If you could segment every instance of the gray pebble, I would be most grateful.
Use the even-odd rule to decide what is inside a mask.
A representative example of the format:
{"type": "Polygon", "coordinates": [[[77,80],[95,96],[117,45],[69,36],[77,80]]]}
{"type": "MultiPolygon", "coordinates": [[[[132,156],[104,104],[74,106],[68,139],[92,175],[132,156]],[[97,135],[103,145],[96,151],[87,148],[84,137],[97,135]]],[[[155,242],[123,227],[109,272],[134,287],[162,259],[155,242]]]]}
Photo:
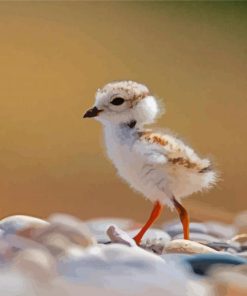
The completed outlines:
{"type": "Polygon", "coordinates": [[[200,275],[204,275],[208,273],[210,269],[216,266],[222,265],[223,266],[233,266],[237,265],[246,264],[247,262],[247,261],[242,258],[235,256],[227,254],[215,253],[216,254],[210,253],[212,254],[200,254],[192,256],[185,258],[185,261],[189,263],[193,269],[195,273],[199,274],[200,275]]]}
{"type": "Polygon", "coordinates": [[[243,251],[245,252],[239,252],[238,255],[239,256],[243,258],[247,259],[247,251],[243,251]]]}
{"type": "Polygon", "coordinates": [[[136,246],[136,244],[134,240],[125,232],[116,226],[113,225],[109,227],[107,231],[107,235],[108,235],[111,241],[111,242],[115,243],[119,243],[124,244],[130,246],[136,246]]]}
{"type": "Polygon", "coordinates": [[[234,245],[238,244],[242,252],[243,251],[247,251],[247,234],[245,233],[243,234],[239,234],[234,237],[231,240],[227,241],[231,244],[236,244],[234,245]]]}
{"type": "Polygon", "coordinates": [[[237,229],[237,232],[240,233],[247,233],[247,210],[245,211],[243,211],[238,214],[235,219],[234,224],[237,229]]]}
{"type": "Polygon", "coordinates": [[[232,244],[225,242],[218,242],[214,241],[216,242],[210,242],[206,244],[207,246],[212,248],[218,251],[224,250],[225,251],[232,253],[239,252],[241,249],[239,245],[237,244],[232,243],[232,244]]]}
{"type": "Polygon", "coordinates": [[[0,228],[2,235],[12,234],[16,234],[18,232],[31,227],[36,228],[41,228],[45,227],[50,224],[46,221],[35,217],[22,215],[15,215],[13,216],[9,216],[5,218],[0,221],[0,228]]]}
{"type": "MultiPolygon", "coordinates": [[[[183,233],[183,228],[181,222],[176,220],[176,222],[165,224],[162,228],[172,237],[174,237],[179,234],[183,233]]],[[[190,232],[195,233],[207,233],[207,229],[205,225],[203,223],[191,222],[190,225],[190,232]]]]}
{"type": "Polygon", "coordinates": [[[213,236],[215,236],[221,239],[229,239],[236,235],[236,227],[232,225],[227,224],[215,221],[208,221],[203,224],[205,225],[207,229],[207,233],[213,236]]]}
{"type": "Polygon", "coordinates": [[[107,231],[110,226],[114,225],[123,230],[128,230],[132,228],[134,224],[133,220],[128,219],[114,218],[103,218],[99,219],[94,219],[86,221],[86,224],[89,230],[96,239],[98,243],[106,244],[111,242],[107,234],[107,231]]]}
{"type": "MultiPolygon", "coordinates": [[[[215,242],[219,242],[221,241],[217,238],[213,236],[207,234],[201,233],[190,233],[190,240],[195,241],[202,243],[210,243],[215,242]]],[[[183,233],[181,233],[173,237],[173,239],[183,239],[183,233]]]]}

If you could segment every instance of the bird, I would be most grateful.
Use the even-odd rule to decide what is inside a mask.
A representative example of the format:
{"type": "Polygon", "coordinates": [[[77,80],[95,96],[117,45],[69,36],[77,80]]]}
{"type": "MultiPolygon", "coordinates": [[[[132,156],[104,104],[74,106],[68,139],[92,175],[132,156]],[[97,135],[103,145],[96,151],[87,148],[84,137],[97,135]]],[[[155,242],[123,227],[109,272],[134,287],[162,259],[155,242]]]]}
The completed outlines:
{"type": "Polygon", "coordinates": [[[159,100],[153,95],[147,86],[141,83],[130,80],[123,80],[108,83],[104,86],[96,91],[94,106],[86,111],[82,118],[93,118],[99,121],[103,126],[104,136],[107,154],[114,165],[120,177],[128,183],[132,189],[140,193],[154,204],[152,211],[147,221],[134,238],[135,242],[139,245],[145,233],[159,217],[165,205],[172,210],[176,209],[182,225],[184,239],[189,240],[190,235],[189,230],[190,217],[187,211],[181,204],[181,200],[195,192],[213,187],[216,183],[217,179],[217,173],[213,168],[210,160],[205,158],[200,158],[196,152],[179,138],[171,133],[149,128],[146,126],[153,124],[162,113],[162,107],[159,100]]]}

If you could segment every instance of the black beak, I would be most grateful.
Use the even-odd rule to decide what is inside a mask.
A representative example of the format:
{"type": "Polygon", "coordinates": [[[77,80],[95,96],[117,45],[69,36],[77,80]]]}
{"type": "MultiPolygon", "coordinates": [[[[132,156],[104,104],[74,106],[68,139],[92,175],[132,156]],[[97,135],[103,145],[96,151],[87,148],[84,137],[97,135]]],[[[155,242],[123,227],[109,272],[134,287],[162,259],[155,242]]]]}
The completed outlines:
{"type": "Polygon", "coordinates": [[[94,107],[90,109],[84,114],[83,118],[90,118],[95,117],[103,110],[100,110],[96,107],[94,107]]]}

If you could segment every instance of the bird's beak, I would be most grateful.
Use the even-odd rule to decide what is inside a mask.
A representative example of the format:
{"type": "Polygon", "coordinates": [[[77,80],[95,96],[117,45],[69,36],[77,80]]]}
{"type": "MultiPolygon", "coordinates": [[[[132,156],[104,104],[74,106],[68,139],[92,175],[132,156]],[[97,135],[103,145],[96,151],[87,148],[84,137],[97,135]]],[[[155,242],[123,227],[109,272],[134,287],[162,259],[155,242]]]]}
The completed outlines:
{"type": "Polygon", "coordinates": [[[101,110],[100,110],[96,107],[94,107],[90,109],[86,111],[86,112],[83,116],[83,118],[90,118],[98,116],[99,113],[103,111],[101,110]]]}

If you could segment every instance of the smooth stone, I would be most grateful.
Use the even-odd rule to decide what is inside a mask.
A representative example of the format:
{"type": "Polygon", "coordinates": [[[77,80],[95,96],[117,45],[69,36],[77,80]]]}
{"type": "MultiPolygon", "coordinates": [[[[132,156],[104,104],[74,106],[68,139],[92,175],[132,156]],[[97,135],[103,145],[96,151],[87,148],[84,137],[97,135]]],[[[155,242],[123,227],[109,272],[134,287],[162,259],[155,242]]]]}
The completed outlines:
{"type": "Polygon", "coordinates": [[[237,233],[247,233],[247,210],[241,212],[235,217],[234,224],[237,229],[237,233]]]}
{"type": "Polygon", "coordinates": [[[218,251],[224,250],[227,251],[231,250],[231,251],[235,252],[239,252],[241,249],[239,245],[239,244],[230,243],[224,242],[210,242],[206,244],[207,246],[212,248],[218,251]]]}
{"type": "Polygon", "coordinates": [[[247,235],[246,233],[244,234],[239,234],[234,237],[230,240],[229,239],[229,243],[234,244],[234,243],[239,245],[241,251],[247,251],[247,235]]]}
{"type": "MultiPolygon", "coordinates": [[[[194,241],[214,249],[215,250],[219,251],[224,250],[226,251],[237,252],[241,251],[240,245],[238,243],[230,242],[225,242],[217,238],[207,234],[199,233],[190,233],[190,241],[194,241]]],[[[174,237],[173,240],[182,239],[183,239],[183,234],[179,234],[174,237]]]]}
{"type": "Polygon", "coordinates": [[[245,265],[240,265],[236,267],[235,268],[234,270],[241,273],[246,275],[247,277],[247,264],[243,264],[245,265]]]}
{"type": "Polygon", "coordinates": [[[212,253],[219,253],[213,249],[199,243],[193,241],[185,240],[179,239],[181,240],[173,240],[169,242],[167,242],[164,248],[163,252],[166,253],[178,253],[193,254],[212,253]]]}
{"type": "Polygon", "coordinates": [[[199,275],[206,275],[212,267],[220,265],[234,265],[247,264],[247,260],[243,258],[231,255],[225,254],[217,253],[215,254],[202,254],[191,256],[187,258],[183,259],[186,260],[184,261],[190,264],[194,272],[199,275]]]}
{"type": "Polygon", "coordinates": [[[34,232],[31,239],[47,247],[53,255],[60,255],[61,252],[65,252],[71,246],[77,245],[83,248],[87,248],[91,246],[96,244],[95,240],[90,234],[87,230],[82,227],[77,228],[69,224],[61,223],[53,223],[44,228],[41,230],[34,232]]]}
{"type": "Polygon", "coordinates": [[[109,245],[97,245],[90,248],[86,249],[83,253],[71,254],[73,256],[63,256],[59,258],[58,263],[58,269],[61,275],[63,275],[74,278],[79,278],[83,280],[88,278],[87,272],[96,272],[102,270],[106,270],[109,272],[113,270],[118,266],[125,269],[125,273],[129,268],[140,269],[144,272],[146,270],[152,270],[157,267],[157,263],[160,266],[165,266],[165,261],[158,256],[146,251],[139,248],[129,248],[128,246],[121,244],[111,244],[109,245]],[[76,272],[80,269],[80,273],[76,272]]]}
{"type": "MultiPolygon", "coordinates": [[[[158,296],[167,295],[178,296],[183,295],[184,291],[188,291],[189,295],[196,295],[192,290],[188,282],[193,279],[191,274],[185,264],[180,264],[171,261],[169,262],[159,256],[155,255],[140,248],[131,248],[125,245],[119,244],[111,244],[109,245],[100,245],[89,248],[82,254],[77,257],[60,257],[58,261],[58,270],[60,277],[75,283],[82,285],[101,287],[103,293],[106,285],[108,290],[115,289],[115,295],[148,295],[151,292],[158,296]],[[180,283],[175,287],[173,284],[180,283]]],[[[209,294],[200,293],[200,296],[209,294]]]]}
{"type": "Polygon", "coordinates": [[[53,228],[57,230],[63,234],[67,234],[69,238],[72,243],[77,244],[83,247],[87,247],[88,246],[93,245],[97,242],[96,241],[89,229],[86,223],[83,222],[79,219],[73,216],[66,214],[54,214],[49,217],[49,222],[50,220],[51,224],[50,228],[55,227],[53,228]]]}
{"type": "Polygon", "coordinates": [[[19,252],[14,258],[13,263],[15,267],[19,269],[30,277],[35,278],[39,281],[41,282],[45,282],[48,280],[52,279],[56,273],[56,269],[55,267],[56,265],[53,256],[50,255],[47,251],[39,249],[27,249],[19,252]]]}
{"type": "Polygon", "coordinates": [[[0,228],[2,233],[3,231],[2,235],[12,234],[16,234],[18,232],[24,231],[30,228],[40,229],[45,227],[50,224],[47,221],[37,218],[31,216],[19,215],[15,215],[13,216],[9,216],[5,218],[0,221],[0,228]]]}
{"type": "Polygon", "coordinates": [[[211,269],[209,273],[211,281],[214,286],[218,296],[225,296],[227,291],[227,295],[232,296],[242,296],[247,295],[247,265],[245,264],[241,264],[233,267],[231,266],[221,266],[211,269]]]}
{"type": "MultiPolygon", "coordinates": [[[[8,243],[11,249],[11,255],[22,249],[29,248],[39,248],[42,246],[48,248],[51,253],[55,256],[59,255],[62,253],[66,252],[69,247],[74,247],[74,245],[78,245],[83,248],[86,248],[96,243],[95,239],[90,234],[86,226],[77,219],[67,215],[57,215],[53,217],[53,222],[50,223],[46,222],[44,224],[42,220],[41,227],[36,227],[40,225],[40,223],[33,223],[33,220],[20,217],[4,221],[3,225],[5,226],[6,233],[4,238],[8,243]]],[[[35,218],[34,222],[36,222],[35,218]]]]}
{"type": "Polygon", "coordinates": [[[124,244],[128,246],[136,246],[136,244],[135,242],[127,233],[120,229],[116,226],[113,225],[109,227],[107,231],[107,235],[108,235],[111,241],[111,242],[115,243],[119,243],[124,244]]]}
{"type": "Polygon", "coordinates": [[[217,269],[211,276],[212,279],[213,277],[213,282],[215,289],[215,294],[218,296],[243,296],[247,295],[247,277],[244,275],[240,273],[233,270],[221,270],[217,269]]]}
{"type": "MultiPolygon", "coordinates": [[[[1,269],[0,276],[0,295],[5,296],[39,296],[43,295],[37,292],[38,287],[35,287],[33,281],[29,278],[22,272],[16,268],[12,268],[8,267],[10,268],[5,268],[1,269]]],[[[53,295],[48,295],[51,296],[53,295]]]]}
{"type": "MultiPolygon", "coordinates": [[[[183,229],[182,225],[180,221],[176,220],[176,221],[169,223],[164,224],[162,228],[163,230],[169,234],[172,238],[179,234],[183,233],[183,229]]],[[[205,225],[203,223],[191,222],[190,225],[190,232],[195,233],[202,233],[207,234],[207,229],[205,225]]]]}
{"type": "MultiPolygon", "coordinates": [[[[215,242],[219,242],[221,241],[217,238],[213,236],[203,233],[196,233],[190,232],[190,239],[191,241],[195,241],[200,243],[204,243],[215,242]]],[[[183,239],[183,233],[182,233],[173,237],[174,240],[179,239],[183,239]]]]}
{"type": "Polygon", "coordinates": [[[6,254],[0,254],[0,268],[3,267],[7,262],[8,264],[8,261],[5,255],[6,254]]]}
{"type": "Polygon", "coordinates": [[[2,229],[0,229],[0,239],[4,237],[4,235],[5,231],[2,229]]]}
{"type": "Polygon", "coordinates": [[[70,244],[64,251],[65,252],[58,254],[60,255],[56,257],[59,259],[61,257],[72,258],[70,259],[74,258],[78,258],[84,256],[85,252],[85,249],[77,245],[70,244]]]}
{"type": "Polygon", "coordinates": [[[247,259],[247,251],[242,251],[244,252],[239,252],[237,255],[243,258],[247,259]]]}
{"type": "Polygon", "coordinates": [[[138,262],[137,266],[142,265],[142,262],[145,266],[146,264],[150,267],[156,267],[154,266],[156,264],[160,264],[163,266],[164,261],[158,256],[148,252],[140,248],[130,248],[123,245],[112,245],[108,246],[103,246],[102,250],[106,259],[110,262],[114,264],[122,264],[126,265],[133,266],[135,261],[138,262]],[[148,265],[151,264],[150,266],[148,265]]]}
{"type": "MultiPolygon", "coordinates": [[[[49,234],[41,238],[39,237],[36,238],[37,241],[48,249],[53,256],[60,256],[65,253],[69,252],[69,250],[75,246],[79,246],[78,245],[72,242],[69,237],[66,236],[66,235],[54,232],[54,233],[49,234]]],[[[90,245],[88,244],[84,245],[84,247],[88,247],[90,245]]]]}
{"type": "Polygon", "coordinates": [[[231,225],[223,223],[216,221],[207,221],[203,224],[205,225],[207,229],[207,233],[220,239],[229,239],[235,235],[236,235],[237,231],[236,227],[233,225],[231,225]]]}
{"type": "Polygon", "coordinates": [[[230,241],[237,242],[241,244],[247,243],[247,234],[245,233],[243,234],[239,234],[232,238],[230,241]]]}
{"type": "Polygon", "coordinates": [[[31,239],[14,234],[6,234],[4,238],[4,242],[8,245],[7,246],[5,250],[4,255],[5,256],[7,260],[11,260],[14,256],[15,257],[18,252],[22,250],[29,249],[38,249],[43,248],[41,244],[31,239]]]}
{"type": "Polygon", "coordinates": [[[89,220],[85,222],[89,230],[93,235],[96,239],[98,243],[104,243],[102,244],[111,243],[107,234],[107,230],[110,226],[114,225],[123,230],[123,231],[127,231],[134,228],[135,224],[134,221],[129,219],[113,218],[98,218],[100,219],[95,219],[89,220]]]}
{"type": "Polygon", "coordinates": [[[167,262],[173,262],[184,263],[184,259],[185,259],[191,256],[190,254],[177,253],[173,254],[175,253],[163,253],[160,257],[166,261],[167,262]]]}
{"type": "Polygon", "coordinates": [[[71,215],[62,213],[56,213],[54,214],[53,214],[48,217],[48,221],[52,224],[63,224],[67,226],[69,226],[73,228],[77,228],[81,229],[85,232],[88,232],[88,234],[91,234],[86,223],[75,217],[71,215]]]}
{"type": "Polygon", "coordinates": [[[199,282],[191,272],[191,268],[188,264],[175,262],[171,260],[167,261],[159,256],[153,254],[138,248],[133,248],[120,244],[112,244],[108,245],[98,245],[88,249],[80,256],[76,257],[63,257],[59,258],[58,267],[60,278],[64,278],[67,282],[72,282],[82,287],[89,286],[100,288],[100,292],[95,294],[87,293],[75,293],[71,295],[87,295],[122,296],[126,295],[145,296],[152,294],[156,296],[162,296],[166,295],[173,296],[178,296],[185,295],[196,296],[206,296],[211,295],[209,286],[205,283],[199,282]],[[109,294],[112,290],[114,294],[109,294]]]}

